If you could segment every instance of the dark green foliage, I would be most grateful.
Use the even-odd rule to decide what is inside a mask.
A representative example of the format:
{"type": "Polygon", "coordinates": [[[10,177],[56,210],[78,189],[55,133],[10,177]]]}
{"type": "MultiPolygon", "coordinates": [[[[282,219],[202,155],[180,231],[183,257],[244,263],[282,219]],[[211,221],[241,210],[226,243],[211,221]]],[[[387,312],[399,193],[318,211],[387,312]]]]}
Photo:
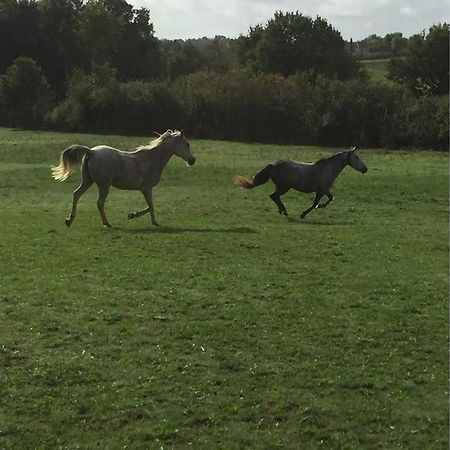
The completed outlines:
{"type": "Polygon", "coordinates": [[[155,81],[148,82],[138,81],[131,81],[120,84],[116,77],[116,70],[107,65],[95,65],[90,75],[80,71],[75,72],[69,83],[67,98],[55,108],[49,118],[49,122],[55,129],[70,130],[97,131],[111,131],[127,133],[150,134],[154,130],[163,130],[177,126],[182,127],[180,119],[181,108],[174,94],[170,92],[167,83],[155,81]]]}
{"type": "Polygon", "coordinates": [[[176,41],[161,41],[161,49],[164,54],[164,60],[165,64],[164,71],[167,79],[175,79],[182,75],[186,75],[200,70],[205,67],[205,61],[202,54],[199,49],[190,42],[176,41]]]}
{"type": "MultiPolygon", "coordinates": [[[[441,98],[421,99],[409,92],[407,86],[417,94],[440,95],[448,93],[448,25],[433,26],[427,36],[415,36],[407,41],[407,55],[391,62],[391,77],[407,87],[383,79],[383,65],[376,66],[379,76],[370,81],[354,60],[361,48],[352,44],[347,48],[340,34],[323,18],[312,19],[297,12],[278,12],[264,25],[253,26],[247,35],[234,40],[221,36],[183,41],[157,41],[149,11],[144,8],[137,9],[125,0],[3,0],[0,4],[0,75],[2,82],[0,104],[0,124],[31,127],[47,126],[62,130],[117,132],[138,134],[175,127],[188,129],[192,135],[217,138],[328,145],[407,146],[448,149],[448,104],[441,98]],[[24,55],[32,59],[36,67],[11,65],[16,57],[24,55]],[[56,106],[49,115],[51,98],[55,100],[56,106]]],[[[365,40],[364,51],[373,47],[373,56],[382,48],[392,54],[402,54],[406,39],[399,33],[390,33],[383,38],[371,36],[365,40]]]]}
{"type": "Polygon", "coordinates": [[[84,48],[85,68],[95,63],[101,64],[107,63],[116,68],[121,79],[125,80],[138,78],[147,79],[162,75],[161,58],[158,41],[154,36],[154,29],[150,19],[149,11],[145,8],[135,9],[124,0],[103,0],[99,1],[89,0],[85,6],[79,22],[78,36],[84,48]]]}
{"type": "Polygon", "coordinates": [[[405,121],[409,135],[409,141],[413,146],[417,145],[428,148],[435,148],[443,150],[448,150],[449,146],[449,109],[448,96],[435,97],[423,97],[415,101],[411,102],[406,114],[405,121]]]}
{"type": "Polygon", "coordinates": [[[233,40],[221,36],[217,36],[211,40],[207,38],[183,40],[164,40],[160,41],[160,46],[164,68],[163,70],[165,78],[172,80],[182,75],[186,75],[204,70],[208,70],[221,73],[226,72],[232,68],[235,62],[234,59],[233,40]]]}
{"type": "Polygon", "coordinates": [[[173,82],[138,82],[118,83],[113,70],[100,66],[90,75],[78,73],[71,80],[66,100],[56,108],[51,117],[51,125],[68,130],[109,131],[146,134],[150,131],[176,127],[185,128],[193,135],[201,137],[266,142],[278,142],[341,146],[403,147],[410,146],[446,150],[448,146],[448,104],[444,98],[436,97],[425,99],[416,98],[400,85],[360,79],[345,81],[332,80],[306,72],[287,77],[271,74],[257,74],[247,71],[234,71],[223,74],[204,72],[182,77],[173,82]]]}
{"type": "Polygon", "coordinates": [[[42,71],[31,58],[25,57],[21,57],[16,59],[0,78],[0,122],[12,126],[38,127],[43,124],[47,113],[51,110],[52,104],[51,94],[47,80],[42,71]]]}
{"type": "Polygon", "coordinates": [[[157,81],[146,82],[138,81],[130,81],[121,85],[120,94],[120,111],[117,120],[117,126],[113,129],[126,133],[135,133],[145,135],[151,135],[153,131],[157,130],[164,131],[170,128],[182,129],[184,125],[183,116],[183,108],[179,101],[173,94],[170,87],[166,83],[157,81]]]}
{"type": "Polygon", "coordinates": [[[248,36],[239,38],[237,48],[238,58],[253,69],[267,73],[276,73],[285,76],[304,70],[312,70],[316,73],[339,79],[345,79],[355,75],[357,71],[357,64],[346,51],[344,41],[339,33],[323,19],[318,17],[314,20],[299,13],[277,12],[264,28],[260,26],[251,29],[248,36]]]}
{"type": "Polygon", "coordinates": [[[386,58],[392,56],[396,56],[403,54],[408,45],[408,38],[403,37],[402,33],[395,32],[393,33],[388,33],[383,37],[373,34],[362,40],[357,43],[357,48],[356,55],[361,58],[377,58],[375,59],[386,58]]]}
{"type": "Polygon", "coordinates": [[[37,57],[41,34],[39,25],[40,19],[38,4],[27,0],[3,0],[0,4],[0,73],[4,73],[14,60],[20,56],[37,57]]]}
{"type": "Polygon", "coordinates": [[[113,10],[108,9],[103,2],[90,0],[85,6],[78,25],[77,36],[81,45],[84,49],[84,64],[87,68],[93,64],[103,64],[110,63],[114,60],[124,29],[124,23],[121,17],[115,14],[113,10]]]}
{"type": "Polygon", "coordinates": [[[95,64],[109,64],[118,70],[120,79],[124,80],[139,78],[148,79],[162,74],[162,65],[158,42],[154,35],[153,25],[150,21],[149,11],[145,8],[135,9],[124,0],[37,0],[2,0],[0,7],[0,73],[6,69],[16,57],[25,55],[33,58],[42,69],[59,99],[63,97],[67,79],[75,69],[88,70],[95,64]]]}
{"type": "Polygon", "coordinates": [[[413,91],[419,94],[424,94],[439,95],[448,94],[449,90],[449,25],[444,23],[432,26],[427,35],[415,35],[409,41],[406,56],[391,61],[389,66],[390,74],[390,78],[406,85],[413,91]]]}
{"type": "Polygon", "coordinates": [[[20,56],[27,56],[33,58],[42,69],[53,89],[59,97],[64,95],[64,83],[66,75],[81,63],[81,50],[76,33],[78,19],[81,12],[81,1],[69,0],[41,0],[36,2],[27,0],[7,0],[0,3],[0,73],[10,65],[14,59],[20,56]]]}
{"type": "MultiPolygon", "coordinates": [[[[56,93],[58,98],[62,98],[65,92],[65,84],[66,76],[83,63],[82,53],[87,49],[83,48],[78,35],[79,30],[78,25],[81,14],[80,5],[81,1],[65,0],[42,0],[38,2],[39,12],[38,21],[39,25],[39,34],[32,37],[36,40],[37,50],[34,57],[37,62],[43,69],[47,77],[52,88],[56,93]]],[[[29,29],[25,32],[29,33],[29,29]]]]}
{"type": "Polygon", "coordinates": [[[108,130],[113,126],[115,117],[117,116],[119,108],[119,93],[120,85],[116,78],[116,70],[108,66],[94,65],[92,71],[89,75],[77,70],[69,81],[67,98],[55,108],[50,117],[50,122],[56,129],[61,128],[67,128],[77,130],[108,130]]]}

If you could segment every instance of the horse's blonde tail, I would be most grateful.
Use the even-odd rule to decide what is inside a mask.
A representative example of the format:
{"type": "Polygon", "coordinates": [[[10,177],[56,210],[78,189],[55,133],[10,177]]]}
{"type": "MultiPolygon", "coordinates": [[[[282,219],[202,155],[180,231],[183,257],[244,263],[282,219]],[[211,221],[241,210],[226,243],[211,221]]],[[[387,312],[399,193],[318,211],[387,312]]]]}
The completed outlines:
{"type": "Polygon", "coordinates": [[[53,178],[58,181],[65,181],[81,162],[84,156],[89,154],[91,151],[88,147],[79,145],[72,145],[64,150],[61,154],[60,158],[60,162],[58,166],[52,166],[51,170],[53,178]]]}
{"type": "Polygon", "coordinates": [[[61,154],[59,166],[52,166],[51,169],[53,178],[58,181],[63,181],[67,179],[69,175],[73,172],[73,166],[71,169],[71,166],[65,158],[64,160],[64,154],[61,154]]]}
{"type": "Polygon", "coordinates": [[[234,179],[235,184],[245,189],[252,189],[254,186],[252,177],[249,177],[237,175],[234,179]]]}
{"type": "Polygon", "coordinates": [[[237,185],[245,189],[251,189],[262,184],[266,183],[270,177],[272,172],[273,164],[269,164],[261,170],[253,177],[239,176],[241,175],[235,176],[234,180],[237,185]]]}

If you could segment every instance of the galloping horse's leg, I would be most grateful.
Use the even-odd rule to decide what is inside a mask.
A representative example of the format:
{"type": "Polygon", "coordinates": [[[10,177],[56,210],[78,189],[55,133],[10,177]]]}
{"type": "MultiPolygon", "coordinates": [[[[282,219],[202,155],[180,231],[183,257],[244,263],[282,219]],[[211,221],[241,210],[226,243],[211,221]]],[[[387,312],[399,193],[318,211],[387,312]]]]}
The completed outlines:
{"type": "Polygon", "coordinates": [[[290,188],[281,188],[277,186],[277,188],[275,192],[269,195],[269,196],[276,204],[278,206],[278,210],[279,214],[284,214],[286,217],[288,214],[284,204],[283,203],[280,198],[282,194],[283,195],[288,192],[290,188]]]}
{"type": "MultiPolygon", "coordinates": [[[[152,190],[151,188],[142,192],[146,200],[148,205],[148,209],[150,213],[151,219],[152,224],[155,226],[159,226],[158,222],[157,222],[155,217],[154,210],[152,194],[152,190]]],[[[143,211],[145,210],[141,210],[141,212],[143,211]]]]}
{"type": "Polygon", "coordinates": [[[82,168],[82,181],[80,185],[73,193],[73,200],[71,213],[67,219],[65,219],[65,223],[67,227],[70,227],[76,215],[76,209],[78,201],[83,194],[92,186],[93,180],[91,176],[87,170],[82,168]]]}
{"type": "Polygon", "coordinates": [[[325,208],[334,198],[334,197],[330,191],[329,191],[324,194],[328,197],[328,201],[326,203],[320,204],[319,203],[318,208],[325,208]]]}
{"type": "Polygon", "coordinates": [[[319,202],[323,195],[322,193],[316,193],[316,195],[312,206],[306,210],[302,212],[300,216],[302,219],[314,209],[318,207],[319,202]]]}
{"type": "Polygon", "coordinates": [[[111,225],[108,220],[106,216],[104,208],[105,202],[109,192],[109,185],[101,185],[103,186],[98,186],[99,190],[99,195],[97,203],[98,208],[101,218],[102,222],[105,227],[111,227],[111,225]]]}
{"type": "Polygon", "coordinates": [[[128,219],[130,220],[141,216],[146,214],[150,212],[150,208],[148,207],[145,208],[134,212],[130,212],[128,215],[128,219]]]}

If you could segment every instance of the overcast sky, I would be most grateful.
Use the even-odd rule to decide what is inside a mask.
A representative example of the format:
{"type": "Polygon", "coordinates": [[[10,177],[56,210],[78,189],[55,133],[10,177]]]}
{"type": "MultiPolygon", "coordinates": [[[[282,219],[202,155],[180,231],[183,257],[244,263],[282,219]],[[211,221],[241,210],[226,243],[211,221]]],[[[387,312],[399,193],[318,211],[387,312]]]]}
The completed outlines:
{"type": "Polygon", "coordinates": [[[184,39],[220,35],[228,37],[235,37],[248,32],[250,26],[266,23],[276,10],[289,11],[297,11],[314,18],[318,15],[326,19],[347,39],[359,40],[371,34],[377,34],[383,36],[387,33],[399,31],[408,36],[429,28],[433,23],[450,22],[450,0],[282,0],[127,0],[136,7],[146,6],[150,11],[157,37],[163,39],[184,39]]]}

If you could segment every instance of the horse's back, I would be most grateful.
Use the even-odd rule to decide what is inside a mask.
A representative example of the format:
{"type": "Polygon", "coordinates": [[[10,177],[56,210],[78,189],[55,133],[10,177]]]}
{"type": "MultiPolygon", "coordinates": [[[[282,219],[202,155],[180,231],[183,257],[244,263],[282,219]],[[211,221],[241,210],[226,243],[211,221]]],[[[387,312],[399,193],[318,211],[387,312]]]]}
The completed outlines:
{"type": "Polygon", "coordinates": [[[94,147],[90,150],[94,151],[97,156],[104,156],[109,155],[110,157],[112,156],[116,156],[120,157],[132,154],[130,152],[126,152],[110,146],[104,145],[99,145],[94,147]]]}
{"type": "Polygon", "coordinates": [[[110,184],[123,189],[138,189],[141,183],[140,179],[141,175],[139,166],[139,162],[134,156],[135,152],[127,152],[105,145],[100,145],[93,148],[88,162],[89,171],[97,184],[110,184]]]}
{"type": "Polygon", "coordinates": [[[125,156],[125,152],[106,145],[99,145],[92,148],[92,152],[89,159],[89,169],[92,173],[93,176],[96,173],[100,175],[103,173],[107,173],[111,174],[115,172],[122,163],[125,156]]]}
{"type": "Polygon", "coordinates": [[[277,161],[274,163],[271,177],[273,182],[278,186],[290,187],[303,192],[314,192],[316,188],[317,175],[316,168],[314,164],[300,162],[287,159],[277,161]]]}

